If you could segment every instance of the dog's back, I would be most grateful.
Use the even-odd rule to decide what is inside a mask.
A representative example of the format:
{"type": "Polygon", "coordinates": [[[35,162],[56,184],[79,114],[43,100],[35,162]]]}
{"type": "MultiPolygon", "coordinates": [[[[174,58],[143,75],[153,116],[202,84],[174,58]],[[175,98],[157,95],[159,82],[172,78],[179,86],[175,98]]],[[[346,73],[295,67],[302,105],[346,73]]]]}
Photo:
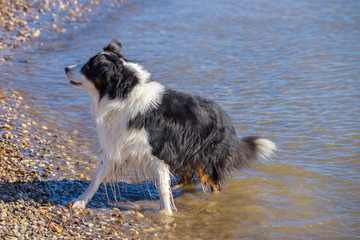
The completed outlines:
{"type": "Polygon", "coordinates": [[[186,184],[197,172],[202,180],[203,188],[208,183],[213,191],[220,188],[227,174],[233,168],[241,168],[262,157],[269,157],[276,146],[270,142],[258,137],[247,137],[242,139],[238,139],[229,116],[214,102],[210,100],[170,90],[166,90],[162,98],[161,102],[156,109],[152,109],[145,113],[138,115],[128,123],[130,128],[144,128],[148,133],[149,142],[152,148],[152,154],[159,159],[163,159],[169,166],[174,175],[180,175],[183,180],[182,184],[186,184]],[[259,147],[262,143],[263,148],[259,147]]]}

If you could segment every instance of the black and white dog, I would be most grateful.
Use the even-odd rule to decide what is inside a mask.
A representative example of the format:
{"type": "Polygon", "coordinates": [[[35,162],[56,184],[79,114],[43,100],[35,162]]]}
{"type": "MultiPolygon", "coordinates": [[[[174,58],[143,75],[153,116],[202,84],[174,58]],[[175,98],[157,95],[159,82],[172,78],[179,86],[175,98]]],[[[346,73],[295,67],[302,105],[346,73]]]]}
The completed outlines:
{"type": "Polygon", "coordinates": [[[84,64],[66,67],[65,71],[71,85],[87,90],[93,98],[91,109],[95,119],[102,151],[96,173],[87,190],[74,201],[73,208],[84,208],[93,196],[104,179],[114,173],[116,168],[125,164],[138,169],[157,180],[160,202],[160,209],[170,214],[175,207],[173,203],[170,182],[170,175],[182,177],[177,187],[185,185],[198,173],[204,191],[209,185],[212,191],[219,190],[227,174],[234,168],[238,169],[249,165],[253,161],[271,156],[276,148],[274,143],[266,139],[258,137],[250,137],[238,138],[228,115],[213,101],[167,89],[160,83],[151,79],[150,74],[138,64],[130,61],[125,58],[122,51],[122,46],[115,38],[103,51],[98,53],[84,64]]]}

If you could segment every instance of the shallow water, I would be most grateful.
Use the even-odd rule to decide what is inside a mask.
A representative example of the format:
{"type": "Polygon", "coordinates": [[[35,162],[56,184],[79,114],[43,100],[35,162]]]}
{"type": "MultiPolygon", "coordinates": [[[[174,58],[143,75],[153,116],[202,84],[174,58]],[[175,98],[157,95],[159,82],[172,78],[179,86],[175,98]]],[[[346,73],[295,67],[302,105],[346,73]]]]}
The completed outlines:
{"type": "MultiPolygon", "coordinates": [[[[90,97],[84,91],[70,87],[64,75],[64,66],[86,61],[115,37],[122,42],[126,56],[131,60],[139,61],[152,73],[152,77],[168,87],[210,98],[218,102],[231,116],[239,136],[252,135],[262,135],[275,141],[279,150],[277,156],[272,160],[249,169],[233,173],[220,193],[204,194],[198,182],[186,187],[175,201],[178,212],[163,229],[175,238],[192,239],[244,238],[249,239],[360,239],[360,233],[360,150],[360,67],[360,4],[356,1],[305,1],[299,2],[285,1],[192,1],[158,1],[154,3],[130,0],[115,12],[100,18],[88,19],[89,23],[58,36],[42,36],[44,47],[37,47],[36,41],[26,50],[14,50],[15,61],[4,63],[0,66],[2,88],[17,89],[26,97],[35,119],[51,128],[60,135],[71,136],[75,150],[71,150],[72,161],[81,163],[75,167],[91,177],[94,171],[99,151],[94,124],[89,112],[90,97]],[[29,63],[21,62],[21,59],[30,59],[29,63]]],[[[145,215],[161,226],[165,224],[154,211],[144,211],[145,215]]],[[[145,207],[156,209],[159,202],[147,200],[136,203],[145,207]]]]}

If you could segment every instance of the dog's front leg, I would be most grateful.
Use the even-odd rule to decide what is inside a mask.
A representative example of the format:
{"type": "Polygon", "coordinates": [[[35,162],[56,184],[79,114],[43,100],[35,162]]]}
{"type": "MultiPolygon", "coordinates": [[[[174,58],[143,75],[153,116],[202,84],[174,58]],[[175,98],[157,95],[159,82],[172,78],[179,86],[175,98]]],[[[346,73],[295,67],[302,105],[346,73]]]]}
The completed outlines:
{"type": "Polygon", "coordinates": [[[72,201],[73,203],[72,208],[85,208],[87,204],[91,199],[98,189],[98,188],[108,174],[110,169],[108,165],[104,160],[104,159],[101,155],[98,167],[95,175],[86,191],[77,198],[76,200],[72,201]]]}
{"type": "Polygon", "coordinates": [[[172,214],[172,210],[171,205],[172,197],[170,185],[170,176],[169,169],[168,165],[164,162],[160,160],[160,163],[157,172],[158,189],[160,201],[160,211],[163,211],[168,214],[172,214]]]}

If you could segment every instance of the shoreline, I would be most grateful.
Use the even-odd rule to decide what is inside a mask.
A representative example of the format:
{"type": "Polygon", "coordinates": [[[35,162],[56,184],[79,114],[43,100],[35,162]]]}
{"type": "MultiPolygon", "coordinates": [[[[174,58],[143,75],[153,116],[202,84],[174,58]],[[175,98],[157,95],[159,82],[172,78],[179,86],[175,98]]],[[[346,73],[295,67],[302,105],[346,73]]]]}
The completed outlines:
{"type": "MultiPolygon", "coordinates": [[[[91,0],[74,1],[56,0],[39,0],[35,1],[27,0],[22,0],[14,1],[6,0],[0,3],[0,61],[7,61],[13,57],[6,54],[12,49],[18,48],[36,38],[42,39],[43,35],[53,35],[66,33],[79,25],[88,23],[92,15],[99,15],[96,10],[100,4],[109,11],[122,5],[123,0],[107,0],[103,1],[91,0]]],[[[39,46],[44,45],[40,41],[39,46]]]]}
{"type": "Polygon", "coordinates": [[[74,195],[78,195],[85,190],[90,181],[84,180],[69,180],[56,178],[63,171],[61,165],[57,166],[51,158],[58,158],[58,153],[49,131],[46,126],[41,126],[30,119],[26,112],[17,111],[19,105],[26,106],[22,97],[16,92],[0,93],[0,153],[0,239],[41,239],[51,236],[58,239],[96,239],[100,238],[108,239],[112,238],[121,239],[160,239],[164,238],[159,227],[141,213],[140,205],[137,210],[124,204],[119,205],[108,203],[101,205],[107,197],[103,185],[91,203],[85,210],[70,209],[68,205],[62,204],[70,201],[74,195]],[[20,123],[24,121],[29,123],[20,123]]]}

